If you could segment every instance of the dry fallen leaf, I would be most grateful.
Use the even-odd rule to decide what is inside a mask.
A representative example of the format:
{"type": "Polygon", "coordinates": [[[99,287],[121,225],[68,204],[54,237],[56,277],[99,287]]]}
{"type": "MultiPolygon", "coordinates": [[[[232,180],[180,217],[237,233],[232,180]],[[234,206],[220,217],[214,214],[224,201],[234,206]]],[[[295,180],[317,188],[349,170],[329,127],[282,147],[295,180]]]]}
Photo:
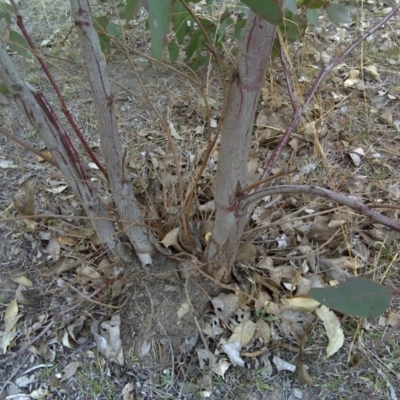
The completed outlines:
{"type": "Polygon", "coordinates": [[[5,327],[3,332],[0,331],[0,348],[1,354],[5,354],[9,346],[16,334],[15,330],[15,326],[18,321],[23,315],[18,315],[18,308],[17,299],[13,299],[9,304],[5,312],[4,313],[4,317],[5,327]]]}
{"type": "Polygon", "coordinates": [[[239,304],[239,297],[235,294],[231,294],[222,293],[215,297],[211,300],[217,315],[225,324],[228,324],[229,319],[237,309],[239,304]]]}
{"type": "Polygon", "coordinates": [[[269,325],[264,319],[258,318],[256,322],[256,330],[255,337],[263,339],[264,344],[268,344],[270,342],[271,336],[271,330],[269,325]]]}
{"type": "Polygon", "coordinates": [[[246,346],[254,336],[256,329],[256,324],[250,320],[241,323],[235,327],[233,333],[230,337],[228,341],[230,343],[235,342],[239,342],[241,346],[242,347],[246,346]]]}
{"type": "Polygon", "coordinates": [[[21,214],[26,216],[35,214],[34,200],[37,178],[35,177],[30,177],[21,184],[18,188],[14,195],[13,201],[16,208],[21,214]]]}
{"type": "Polygon", "coordinates": [[[110,321],[106,321],[100,324],[101,332],[99,334],[99,322],[95,320],[92,324],[91,330],[96,342],[98,349],[103,356],[109,361],[118,363],[119,365],[123,365],[124,363],[123,349],[120,337],[120,324],[121,322],[120,315],[117,314],[112,316],[110,321]]]}
{"type": "Polygon", "coordinates": [[[279,372],[285,370],[287,370],[293,372],[296,370],[296,366],[290,363],[285,361],[278,357],[274,355],[273,358],[273,362],[279,372]]]}
{"type": "Polygon", "coordinates": [[[295,298],[281,299],[282,304],[286,305],[290,305],[292,307],[306,311],[312,312],[316,310],[319,307],[320,303],[313,299],[306,297],[293,297],[295,298]]]}
{"type": "Polygon", "coordinates": [[[283,310],[279,313],[279,318],[281,319],[281,323],[279,325],[282,331],[287,338],[291,340],[295,339],[297,342],[302,343],[307,334],[310,327],[315,318],[312,314],[296,309],[292,308],[288,308],[283,310]]]}
{"type": "Polygon", "coordinates": [[[122,400],[134,400],[134,387],[133,383],[129,382],[124,387],[121,392],[122,400]]]}
{"type": "Polygon", "coordinates": [[[323,304],[318,310],[317,308],[316,314],[323,322],[329,342],[327,349],[327,353],[326,358],[327,358],[334,354],[343,346],[344,340],[344,334],[339,321],[335,313],[325,306],[323,304]]]}
{"type": "Polygon", "coordinates": [[[244,361],[240,356],[240,352],[241,346],[239,342],[234,342],[230,343],[226,343],[221,346],[223,352],[225,352],[233,365],[242,367],[242,369],[245,365],[244,361]]]}
{"type": "Polygon", "coordinates": [[[28,287],[32,287],[33,285],[32,281],[25,275],[21,275],[16,277],[10,276],[9,279],[15,283],[19,284],[19,285],[28,287]]]}
{"type": "Polygon", "coordinates": [[[74,376],[81,363],[77,361],[75,361],[70,363],[62,370],[63,376],[61,380],[61,381],[65,381],[69,379],[74,376]]]}
{"type": "Polygon", "coordinates": [[[231,365],[226,359],[222,358],[217,363],[212,369],[212,371],[223,378],[224,378],[224,375],[231,365]]]}

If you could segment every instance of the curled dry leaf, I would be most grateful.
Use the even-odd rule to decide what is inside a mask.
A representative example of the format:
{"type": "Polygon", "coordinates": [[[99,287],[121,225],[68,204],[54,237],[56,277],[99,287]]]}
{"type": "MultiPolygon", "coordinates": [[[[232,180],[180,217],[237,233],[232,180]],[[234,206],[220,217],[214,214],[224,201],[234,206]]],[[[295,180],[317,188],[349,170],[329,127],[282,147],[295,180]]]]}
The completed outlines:
{"type": "Polygon", "coordinates": [[[181,229],[178,227],[172,230],[166,234],[161,242],[166,248],[173,247],[173,248],[178,250],[179,251],[183,251],[178,242],[179,242],[179,234],[181,229]]]}
{"type": "Polygon", "coordinates": [[[247,345],[251,340],[254,336],[256,329],[256,324],[253,322],[249,320],[246,321],[241,323],[235,327],[233,333],[229,339],[228,342],[230,343],[235,342],[239,342],[241,346],[241,348],[247,345]]]}
{"type": "Polygon", "coordinates": [[[226,343],[222,345],[222,351],[226,353],[230,361],[233,365],[242,367],[242,369],[245,365],[244,361],[240,356],[240,352],[241,346],[239,342],[238,341],[236,342],[226,343]]]}
{"type": "Polygon", "coordinates": [[[7,349],[12,341],[16,334],[15,330],[15,326],[18,321],[22,315],[18,315],[18,307],[17,300],[15,299],[10,302],[10,303],[4,313],[4,317],[5,327],[3,332],[0,331],[0,348],[1,354],[6,354],[7,349]]]}
{"type": "Polygon", "coordinates": [[[274,355],[272,360],[276,367],[279,372],[285,370],[289,370],[287,371],[293,372],[296,370],[296,366],[288,362],[287,362],[280,358],[274,355]]]}
{"type": "Polygon", "coordinates": [[[14,195],[13,201],[16,208],[21,214],[26,216],[35,214],[34,199],[35,191],[36,187],[37,179],[36,177],[30,177],[21,184],[18,188],[14,195]]]}
{"type": "Polygon", "coordinates": [[[21,275],[16,277],[10,276],[9,279],[15,283],[19,284],[19,285],[28,287],[32,287],[33,285],[32,281],[25,275],[21,275]]]}
{"type": "Polygon", "coordinates": [[[68,325],[67,330],[72,339],[77,343],[79,343],[78,342],[75,336],[76,335],[80,332],[82,331],[85,320],[86,319],[84,313],[77,318],[70,324],[68,325]]]}
{"type": "Polygon", "coordinates": [[[231,294],[221,293],[216,297],[211,300],[217,315],[225,324],[228,324],[230,318],[234,313],[237,309],[239,304],[239,297],[235,294],[231,294]]]}
{"type": "Polygon", "coordinates": [[[327,349],[327,353],[326,358],[327,358],[334,354],[343,346],[344,340],[344,334],[339,321],[335,313],[325,306],[323,304],[318,310],[317,308],[316,314],[323,322],[329,342],[327,349]]]}
{"type": "Polygon", "coordinates": [[[19,304],[21,304],[27,306],[31,306],[37,303],[38,302],[37,299],[30,299],[26,298],[22,292],[23,288],[22,286],[19,286],[16,292],[16,298],[19,304]]]}
{"type": "Polygon", "coordinates": [[[77,271],[78,277],[77,275],[77,280],[84,282],[101,279],[101,275],[96,271],[96,269],[90,266],[85,264],[78,267],[76,271],[77,271]]]}
{"type": "Polygon", "coordinates": [[[39,271],[40,275],[45,276],[59,275],[60,274],[74,269],[81,264],[81,260],[73,258],[61,257],[52,267],[49,271],[39,271]]]}
{"type": "Polygon", "coordinates": [[[223,378],[224,378],[224,375],[231,365],[226,359],[222,358],[217,363],[212,369],[212,371],[223,378]]]}
{"type": "Polygon", "coordinates": [[[81,363],[77,361],[75,361],[70,363],[62,370],[62,372],[63,376],[61,380],[61,381],[65,381],[69,379],[74,376],[78,368],[80,367],[81,363]]]}
{"type": "Polygon", "coordinates": [[[309,313],[291,308],[288,308],[279,313],[279,318],[281,319],[281,323],[279,325],[281,329],[284,334],[288,339],[292,340],[293,338],[300,343],[302,343],[307,334],[310,327],[315,318],[314,316],[309,313]]]}
{"type": "Polygon", "coordinates": [[[51,238],[49,242],[47,247],[46,247],[45,251],[54,261],[58,261],[58,260],[60,256],[60,251],[61,249],[60,244],[57,238],[51,238]]]}
{"type": "Polygon", "coordinates": [[[98,349],[103,356],[109,361],[118,363],[120,365],[124,365],[124,360],[122,344],[120,337],[120,315],[117,314],[112,316],[110,321],[103,322],[100,326],[101,330],[99,334],[99,322],[95,320],[92,324],[91,330],[96,342],[98,349]]]}
{"type": "Polygon", "coordinates": [[[133,383],[129,382],[123,388],[121,392],[122,400],[134,400],[134,387],[133,383]]]}
{"type": "Polygon", "coordinates": [[[268,344],[270,342],[271,336],[271,330],[269,325],[264,319],[258,318],[256,322],[256,327],[255,338],[259,338],[263,340],[264,344],[268,344]]]}
{"type": "Polygon", "coordinates": [[[282,304],[285,305],[299,309],[305,311],[312,312],[316,310],[320,305],[320,303],[313,299],[306,297],[293,297],[295,298],[281,299],[282,304]]]}

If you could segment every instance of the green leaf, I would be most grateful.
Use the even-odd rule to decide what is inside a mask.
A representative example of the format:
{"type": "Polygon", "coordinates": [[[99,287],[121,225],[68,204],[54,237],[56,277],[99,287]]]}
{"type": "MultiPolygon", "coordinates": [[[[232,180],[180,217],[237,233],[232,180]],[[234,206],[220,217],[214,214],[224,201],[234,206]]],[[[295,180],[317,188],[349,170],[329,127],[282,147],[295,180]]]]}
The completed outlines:
{"type": "Polygon", "coordinates": [[[293,13],[296,14],[297,12],[297,5],[296,0],[285,0],[284,2],[284,6],[288,9],[293,13]]]}
{"type": "Polygon", "coordinates": [[[271,23],[277,25],[279,24],[283,17],[281,6],[278,4],[276,0],[242,0],[242,2],[246,4],[254,13],[271,23]]]}
{"type": "Polygon", "coordinates": [[[7,88],[3,82],[1,80],[0,82],[0,93],[4,95],[9,94],[9,92],[7,88]]]}
{"type": "Polygon", "coordinates": [[[327,7],[327,14],[329,19],[333,22],[338,24],[342,23],[343,24],[351,23],[352,19],[343,6],[339,4],[335,3],[331,4],[327,7]]]}
{"type": "Polygon", "coordinates": [[[102,51],[106,53],[109,49],[110,41],[111,41],[110,36],[106,34],[107,29],[108,19],[106,16],[98,16],[100,17],[95,17],[94,22],[95,27],[98,34],[99,39],[102,51]]]}
{"type": "Polygon", "coordinates": [[[142,5],[142,0],[129,0],[126,2],[126,6],[124,11],[120,16],[121,19],[125,19],[127,25],[133,18],[134,14],[138,12],[139,9],[142,5]]]}
{"type": "Polygon", "coordinates": [[[175,1],[173,5],[171,16],[172,24],[175,34],[177,40],[179,44],[182,44],[185,37],[189,29],[187,21],[192,19],[190,15],[180,1],[175,1]]]}
{"type": "Polygon", "coordinates": [[[151,56],[158,60],[161,60],[162,53],[165,40],[167,34],[169,29],[170,18],[171,4],[171,0],[148,0],[148,16],[152,47],[151,48],[151,56]]]}
{"type": "Polygon", "coordinates": [[[361,317],[365,318],[376,317],[382,314],[388,306],[391,300],[393,291],[373,281],[363,278],[353,278],[344,283],[333,287],[317,288],[310,290],[309,295],[313,299],[330,308],[341,313],[357,317],[361,317]]]}
{"type": "Polygon", "coordinates": [[[11,30],[10,32],[9,39],[9,46],[10,50],[14,52],[14,51],[17,52],[26,58],[30,59],[31,55],[29,51],[28,52],[29,47],[28,44],[23,36],[19,33],[15,31],[11,30]]]}
{"type": "Polygon", "coordinates": [[[108,22],[106,26],[106,31],[112,38],[117,39],[121,39],[123,34],[123,32],[122,27],[113,23],[109,22],[108,22]]]}
{"type": "Polygon", "coordinates": [[[192,57],[195,52],[199,53],[203,46],[205,40],[203,34],[200,30],[196,30],[192,35],[188,45],[186,49],[186,61],[187,61],[192,57]]]}
{"type": "Polygon", "coordinates": [[[12,15],[14,14],[12,6],[9,4],[3,2],[1,3],[0,4],[0,20],[4,18],[6,22],[8,25],[10,24],[12,19],[12,15]]]}
{"type": "Polygon", "coordinates": [[[315,9],[326,8],[330,5],[329,1],[325,0],[306,0],[305,2],[304,0],[303,6],[304,6],[308,9],[315,9]]]}
{"type": "Polygon", "coordinates": [[[176,41],[170,41],[168,44],[168,50],[171,62],[176,62],[179,56],[179,47],[176,41]]]}
{"type": "Polygon", "coordinates": [[[318,13],[316,9],[308,9],[307,12],[307,17],[309,22],[314,26],[319,26],[319,17],[318,13]]]}

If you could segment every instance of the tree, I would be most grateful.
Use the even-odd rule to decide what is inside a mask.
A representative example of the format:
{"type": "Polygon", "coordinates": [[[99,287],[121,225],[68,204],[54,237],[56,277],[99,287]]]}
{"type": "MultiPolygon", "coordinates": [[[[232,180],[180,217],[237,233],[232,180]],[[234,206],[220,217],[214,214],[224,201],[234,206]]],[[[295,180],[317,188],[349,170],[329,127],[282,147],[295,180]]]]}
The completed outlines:
{"type": "MultiPolygon", "coordinates": [[[[298,105],[292,95],[293,119],[266,166],[261,181],[250,187],[245,186],[246,168],[252,130],[259,94],[271,54],[280,50],[279,41],[276,37],[277,26],[285,37],[296,37],[309,20],[317,19],[315,5],[305,1],[300,14],[294,1],[288,1],[283,11],[278,1],[247,0],[243,2],[250,7],[247,19],[242,7],[234,24],[234,32],[240,32],[245,21],[239,54],[225,96],[225,104],[221,127],[221,141],[215,193],[216,214],[213,231],[204,254],[208,273],[218,281],[230,282],[232,267],[244,228],[255,202],[269,193],[305,192],[330,198],[336,202],[347,205],[382,223],[400,231],[400,224],[383,216],[360,203],[323,188],[308,186],[267,186],[273,166],[323,78],[339,64],[352,49],[386,22],[397,11],[398,5],[378,23],[353,43],[335,60],[321,71],[302,104],[298,105]]],[[[113,98],[105,69],[105,63],[102,51],[112,41],[124,52],[121,26],[103,18],[92,19],[88,0],[71,0],[71,7],[85,62],[98,118],[98,126],[105,163],[104,168],[86,144],[87,152],[107,177],[117,213],[123,222],[123,228],[143,264],[150,264],[154,249],[148,229],[144,226],[129,179],[124,168],[124,158],[118,132],[113,98]]],[[[23,81],[15,69],[7,53],[5,43],[0,42],[0,77],[10,93],[36,129],[91,220],[95,230],[108,250],[124,258],[114,224],[107,218],[108,214],[90,183],[88,173],[57,117],[41,93],[23,81]]],[[[147,6],[149,27],[151,32],[153,56],[160,60],[171,21],[176,36],[167,44],[171,59],[177,59],[180,45],[187,43],[186,56],[194,68],[208,59],[202,52],[205,47],[215,56],[217,63],[221,64],[215,46],[222,43],[225,33],[209,20],[197,16],[185,1],[130,0],[120,3],[116,9],[120,18],[129,23],[141,5],[147,6]]],[[[16,14],[18,26],[23,34],[24,39],[11,31],[19,49],[29,47],[50,79],[62,105],[62,110],[75,131],[85,144],[43,59],[25,29],[15,3],[11,1],[12,7],[2,3],[1,16],[10,22],[12,13],[16,14]]],[[[195,187],[201,174],[200,171],[189,194],[184,200],[181,189],[182,223],[187,239],[190,244],[189,223],[190,208],[195,187]]],[[[340,5],[321,2],[319,7],[327,10],[330,18],[336,22],[349,22],[349,17],[340,5]]],[[[228,10],[222,17],[220,28],[234,23],[228,10]]],[[[215,137],[209,144],[205,159],[209,155],[216,141],[215,137]]],[[[174,150],[168,126],[162,123],[174,150]]],[[[290,75],[286,75],[288,86],[290,92],[290,75]]],[[[285,64],[285,58],[281,51],[281,59],[285,64]]]]}

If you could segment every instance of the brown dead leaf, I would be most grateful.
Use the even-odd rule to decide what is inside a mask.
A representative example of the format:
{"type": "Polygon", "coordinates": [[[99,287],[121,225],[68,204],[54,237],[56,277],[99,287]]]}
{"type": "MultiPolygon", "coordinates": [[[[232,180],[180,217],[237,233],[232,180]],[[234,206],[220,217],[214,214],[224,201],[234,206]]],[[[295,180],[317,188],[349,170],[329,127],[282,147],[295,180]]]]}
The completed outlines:
{"type": "Polygon", "coordinates": [[[18,188],[14,195],[13,201],[16,208],[21,214],[26,216],[35,214],[34,200],[37,178],[35,177],[30,177],[21,184],[18,188]]]}
{"type": "Polygon", "coordinates": [[[28,287],[32,287],[33,285],[32,281],[25,275],[19,275],[21,276],[12,277],[14,276],[9,276],[9,279],[15,283],[19,284],[19,285],[28,287]]]}
{"type": "Polygon", "coordinates": [[[216,313],[219,318],[227,325],[230,317],[234,314],[238,307],[239,303],[239,297],[235,294],[231,294],[221,293],[216,297],[214,297],[211,301],[214,307],[216,313]]]}
{"type": "Polygon", "coordinates": [[[256,324],[250,320],[241,323],[235,327],[233,332],[229,339],[228,338],[228,343],[239,342],[241,346],[241,348],[247,345],[254,336],[256,329],[256,324]]]}
{"type": "Polygon", "coordinates": [[[266,345],[270,342],[271,336],[271,330],[269,324],[263,319],[262,318],[258,318],[256,322],[256,329],[255,338],[260,338],[264,341],[264,345],[266,345]]]}
{"type": "Polygon", "coordinates": [[[307,384],[311,386],[315,386],[315,382],[314,381],[311,377],[304,365],[303,362],[300,357],[299,357],[296,364],[297,376],[298,382],[302,384],[303,383],[307,384]]]}
{"type": "Polygon", "coordinates": [[[21,304],[27,306],[31,306],[37,303],[38,301],[35,299],[30,299],[26,298],[22,292],[23,287],[21,286],[19,286],[16,292],[16,298],[19,304],[21,304]]]}
{"type": "Polygon", "coordinates": [[[77,361],[74,361],[70,363],[62,370],[63,377],[61,378],[61,382],[66,381],[74,376],[79,367],[80,367],[81,363],[77,361]]]}
{"type": "Polygon", "coordinates": [[[335,313],[325,306],[321,305],[320,309],[317,309],[316,314],[323,322],[329,342],[327,349],[326,359],[334,354],[343,346],[344,342],[344,334],[342,329],[338,318],[335,313]]]}
{"type": "Polygon", "coordinates": [[[295,339],[296,341],[300,343],[304,340],[310,327],[312,323],[315,319],[315,317],[309,313],[300,310],[289,308],[280,312],[278,316],[281,320],[281,323],[279,325],[282,331],[287,338],[291,340],[295,339]]]}

